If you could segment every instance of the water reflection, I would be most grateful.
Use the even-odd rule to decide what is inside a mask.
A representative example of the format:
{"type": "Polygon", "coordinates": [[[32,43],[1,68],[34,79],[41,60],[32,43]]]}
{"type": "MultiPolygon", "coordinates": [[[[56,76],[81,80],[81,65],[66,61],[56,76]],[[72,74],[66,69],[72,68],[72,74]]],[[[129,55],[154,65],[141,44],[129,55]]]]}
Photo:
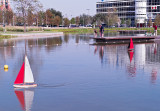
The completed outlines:
{"type": "Polygon", "coordinates": [[[117,45],[95,45],[94,51],[94,55],[98,53],[101,60],[102,65],[104,64],[108,64],[114,67],[120,67],[118,66],[124,67],[126,68],[126,72],[127,72],[129,77],[136,77],[136,74],[141,70],[144,72],[150,72],[151,74],[150,79],[151,77],[151,83],[155,83],[157,79],[157,71],[158,73],[157,67],[159,67],[160,63],[160,56],[158,44],[152,43],[154,44],[134,44],[134,51],[132,51],[128,52],[127,48],[127,44],[117,45]],[[96,52],[100,51],[99,52],[99,53],[96,52]]]}
{"type": "MultiPolygon", "coordinates": [[[[39,68],[43,66],[44,60],[42,59],[46,56],[41,53],[51,53],[51,51],[56,50],[56,49],[61,47],[62,43],[62,38],[60,37],[55,37],[53,38],[48,38],[30,39],[26,39],[27,53],[29,60],[31,64],[31,68],[34,69],[35,79],[37,75],[38,77],[39,69],[39,68]]],[[[6,64],[10,64],[8,65],[13,64],[15,65],[11,66],[13,69],[13,75],[16,76],[22,64],[24,59],[25,49],[25,40],[21,39],[8,39],[0,41],[0,57],[3,58],[0,62],[0,68],[3,69],[3,66],[6,64]]],[[[3,70],[6,72],[9,70],[3,70]]],[[[2,73],[4,73],[0,71],[0,75],[2,73]]]]}
{"type": "Polygon", "coordinates": [[[15,89],[14,91],[20,104],[22,110],[27,111],[31,111],[32,107],[33,100],[34,96],[34,90],[32,89],[20,89],[22,90],[15,89]]]}
{"type": "Polygon", "coordinates": [[[98,49],[99,53],[99,57],[102,63],[103,63],[104,50],[104,47],[102,46],[95,46],[94,54],[96,54],[98,49]]]}
{"type": "Polygon", "coordinates": [[[130,59],[130,65],[128,62],[127,69],[127,70],[129,77],[135,77],[136,75],[136,67],[134,63],[135,62],[132,62],[133,57],[134,55],[134,51],[128,51],[129,61],[130,59]]]}

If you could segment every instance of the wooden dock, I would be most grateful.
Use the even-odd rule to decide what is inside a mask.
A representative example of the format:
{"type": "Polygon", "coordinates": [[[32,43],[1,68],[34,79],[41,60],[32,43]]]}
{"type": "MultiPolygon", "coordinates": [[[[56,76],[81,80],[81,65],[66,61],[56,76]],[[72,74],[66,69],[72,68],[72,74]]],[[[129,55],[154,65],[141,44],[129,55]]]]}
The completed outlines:
{"type": "Polygon", "coordinates": [[[119,30],[117,31],[121,34],[142,34],[143,33],[144,34],[148,31],[146,30],[119,30]]]}
{"type": "Polygon", "coordinates": [[[143,42],[144,43],[151,42],[155,41],[153,40],[156,39],[156,36],[140,36],[142,37],[136,36],[119,36],[117,37],[107,37],[97,38],[93,38],[96,42],[97,43],[129,43],[131,38],[132,38],[133,42],[139,43],[143,42]]]}

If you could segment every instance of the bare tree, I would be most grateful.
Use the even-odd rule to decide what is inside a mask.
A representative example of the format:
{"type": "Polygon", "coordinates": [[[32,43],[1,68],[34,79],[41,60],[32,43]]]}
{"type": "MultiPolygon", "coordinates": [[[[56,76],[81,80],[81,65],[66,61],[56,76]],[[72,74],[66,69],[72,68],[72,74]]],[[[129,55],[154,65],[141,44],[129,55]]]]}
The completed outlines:
{"type": "Polygon", "coordinates": [[[109,26],[115,25],[115,24],[119,22],[119,19],[117,14],[116,13],[117,10],[114,8],[109,9],[107,10],[108,12],[105,18],[105,23],[109,26]]]}
{"type": "Polygon", "coordinates": [[[157,13],[154,24],[158,26],[159,24],[160,26],[160,15],[158,14],[157,13]]]}
{"type": "Polygon", "coordinates": [[[148,25],[150,28],[152,25],[152,20],[153,19],[149,18],[148,25]]]}
{"type": "Polygon", "coordinates": [[[80,19],[78,15],[76,18],[76,24],[78,27],[80,23],[80,19]]]}
{"type": "Polygon", "coordinates": [[[18,13],[21,13],[19,14],[23,17],[24,31],[25,33],[26,31],[26,24],[27,20],[28,12],[32,12],[33,13],[37,12],[38,9],[39,11],[42,7],[42,6],[38,0],[13,0],[13,1],[15,5],[14,5],[18,13]]]}

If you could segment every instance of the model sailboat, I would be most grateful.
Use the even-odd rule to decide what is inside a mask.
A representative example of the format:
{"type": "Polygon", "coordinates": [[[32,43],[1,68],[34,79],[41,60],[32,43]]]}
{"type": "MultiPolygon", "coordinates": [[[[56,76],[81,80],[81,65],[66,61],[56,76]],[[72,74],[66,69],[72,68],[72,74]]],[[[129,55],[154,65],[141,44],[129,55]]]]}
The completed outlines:
{"type": "Polygon", "coordinates": [[[15,90],[15,93],[21,105],[22,110],[27,111],[31,111],[32,104],[34,96],[34,91],[32,90],[24,89],[24,91],[19,90],[15,90]]]}
{"type": "Polygon", "coordinates": [[[30,66],[27,56],[25,56],[25,62],[23,62],[23,64],[15,81],[13,86],[19,88],[26,88],[35,87],[38,85],[34,83],[34,79],[32,71],[30,67],[30,66]]]}

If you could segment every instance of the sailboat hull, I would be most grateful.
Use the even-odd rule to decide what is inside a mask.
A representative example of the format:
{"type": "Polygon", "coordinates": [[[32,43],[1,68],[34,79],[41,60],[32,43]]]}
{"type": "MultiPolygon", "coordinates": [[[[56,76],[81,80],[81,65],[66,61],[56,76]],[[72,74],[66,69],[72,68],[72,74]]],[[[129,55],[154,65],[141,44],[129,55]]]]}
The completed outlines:
{"type": "Polygon", "coordinates": [[[25,85],[21,85],[15,84],[16,85],[12,85],[16,88],[28,88],[37,87],[37,84],[27,85],[23,84],[25,85]]]}

